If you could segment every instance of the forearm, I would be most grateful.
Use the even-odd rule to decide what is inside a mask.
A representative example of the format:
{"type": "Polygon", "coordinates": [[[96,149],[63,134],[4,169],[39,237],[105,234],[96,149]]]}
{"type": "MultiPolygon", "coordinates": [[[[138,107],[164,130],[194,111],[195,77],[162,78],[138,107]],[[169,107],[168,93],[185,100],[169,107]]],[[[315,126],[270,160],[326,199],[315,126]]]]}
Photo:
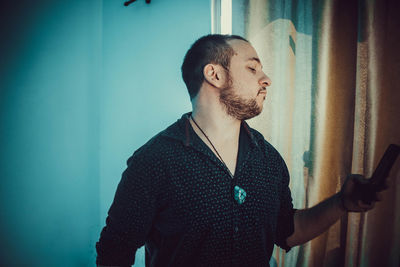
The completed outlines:
{"type": "Polygon", "coordinates": [[[294,216],[294,232],[287,240],[287,244],[291,247],[302,244],[316,237],[325,231],[339,219],[346,212],[343,207],[339,192],[324,201],[309,209],[297,210],[294,216]]]}

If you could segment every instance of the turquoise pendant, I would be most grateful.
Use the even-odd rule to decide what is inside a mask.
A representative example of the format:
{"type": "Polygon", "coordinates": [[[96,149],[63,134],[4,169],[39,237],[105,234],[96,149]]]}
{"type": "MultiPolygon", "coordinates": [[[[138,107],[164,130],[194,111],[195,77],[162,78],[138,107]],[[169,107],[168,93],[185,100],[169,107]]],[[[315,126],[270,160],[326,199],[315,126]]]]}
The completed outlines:
{"type": "Polygon", "coordinates": [[[246,193],[244,189],[240,188],[239,186],[235,186],[234,189],[234,198],[238,203],[239,204],[245,203],[244,202],[246,197],[246,193]]]}

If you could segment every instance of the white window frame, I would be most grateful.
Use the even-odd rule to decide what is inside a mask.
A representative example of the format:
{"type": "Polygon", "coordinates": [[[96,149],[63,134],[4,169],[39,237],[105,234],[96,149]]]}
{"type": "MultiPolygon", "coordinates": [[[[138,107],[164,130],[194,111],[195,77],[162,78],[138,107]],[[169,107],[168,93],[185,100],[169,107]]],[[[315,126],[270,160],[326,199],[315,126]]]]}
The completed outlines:
{"type": "Polygon", "coordinates": [[[214,34],[232,34],[232,0],[211,0],[211,33],[214,34]]]}

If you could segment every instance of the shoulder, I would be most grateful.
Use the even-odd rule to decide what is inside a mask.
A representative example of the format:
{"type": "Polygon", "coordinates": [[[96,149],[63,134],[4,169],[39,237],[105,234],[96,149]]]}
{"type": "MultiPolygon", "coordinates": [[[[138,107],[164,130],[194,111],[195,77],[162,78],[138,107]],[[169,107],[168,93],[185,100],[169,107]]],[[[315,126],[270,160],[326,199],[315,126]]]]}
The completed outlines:
{"type": "Polygon", "coordinates": [[[128,166],[131,161],[139,161],[145,163],[155,164],[166,160],[175,152],[179,151],[179,148],[183,146],[179,136],[180,132],[178,123],[175,122],[162,131],[157,134],[151,138],[144,144],[136,150],[134,152],[132,156],[127,160],[128,166]]]}
{"type": "Polygon", "coordinates": [[[267,162],[268,166],[273,166],[279,168],[284,174],[288,173],[286,164],[282,156],[279,152],[272,144],[267,141],[261,133],[253,128],[249,127],[248,127],[258,145],[263,151],[263,153],[267,162]]]}

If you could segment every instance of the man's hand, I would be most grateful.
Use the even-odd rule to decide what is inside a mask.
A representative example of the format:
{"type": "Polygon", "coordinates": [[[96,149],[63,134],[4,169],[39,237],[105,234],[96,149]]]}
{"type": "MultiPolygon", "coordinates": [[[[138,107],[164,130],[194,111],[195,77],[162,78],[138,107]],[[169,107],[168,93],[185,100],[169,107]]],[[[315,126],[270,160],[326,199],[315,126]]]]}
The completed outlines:
{"type": "Polygon", "coordinates": [[[348,176],[340,191],[329,198],[321,202],[312,208],[297,210],[294,215],[294,221],[295,229],[293,234],[286,240],[289,247],[302,244],[316,237],[325,231],[341,217],[346,211],[361,212],[367,211],[373,208],[376,201],[380,201],[382,199],[381,192],[387,188],[387,185],[378,187],[370,182],[370,180],[361,175],[354,174],[348,176]],[[370,203],[363,202],[362,199],[363,199],[370,203]]]}
{"type": "Polygon", "coordinates": [[[356,212],[364,212],[372,209],[377,201],[382,200],[382,195],[381,191],[385,190],[387,188],[387,184],[382,188],[376,188],[370,183],[369,179],[366,179],[363,175],[353,174],[348,176],[339,193],[342,201],[342,208],[347,211],[356,212]],[[367,199],[371,201],[365,202],[361,199],[367,199]]]}

